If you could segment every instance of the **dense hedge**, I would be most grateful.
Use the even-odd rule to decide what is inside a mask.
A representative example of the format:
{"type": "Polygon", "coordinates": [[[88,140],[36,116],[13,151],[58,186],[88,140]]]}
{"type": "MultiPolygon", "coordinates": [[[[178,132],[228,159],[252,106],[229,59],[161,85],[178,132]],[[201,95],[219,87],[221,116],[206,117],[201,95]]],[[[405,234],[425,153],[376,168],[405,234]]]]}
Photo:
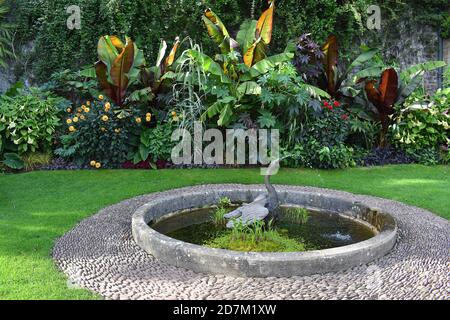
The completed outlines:
{"type": "MultiPolygon", "coordinates": [[[[15,44],[23,44],[35,40],[34,53],[28,62],[38,83],[47,80],[52,72],[69,68],[76,69],[95,60],[96,56],[95,50],[98,37],[105,34],[131,35],[146,53],[150,61],[154,61],[160,38],[170,41],[178,35],[183,37],[188,35],[201,42],[207,52],[211,50],[213,45],[207,40],[200,17],[205,7],[212,7],[232,32],[236,33],[240,23],[253,15],[257,17],[267,5],[267,0],[85,0],[10,0],[13,18],[18,28],[15,39],[15,44]],[[66,27],[67,14],[65,8],[74,4],[80,5],[82,13],[82,29],[70,31],[66,27]]],[[[288,40],[298,37],[302,33],[311,32],[315,40],[320,43],[332,32],[339,34],[342,48],[350,48],[351,40],[365,33],[363,23],[366,9],[373,2],[369,0],[278,0],[277,5],[273,44],[270,46],[274,52],[283,50],[288,40]]],[[[417,18],[435,24],[441,23],[448,7],[447,0],[408,1],[404,4],[392,0],[378,1],[383,7],[383,12],[389,12],[389,18],[397,17],[411,3],[414,10],[418,12],[417,18]]],[[[24,70],[15,70],[20,75],[24,70]]]]}
{"type": "MultiPolygon", "coordinates": [[[[146,53],[149,59],[154,61],[161,37],[169,41],[179,35],[183,37],[189,36],[202,43],[206,51],[212,50],[213,44],[207,39],[201,19],[201,14],[206,7],[212,7],[219,15],[232,33],[236,33],[241,22],[251,17],[253,12],[256,18],[267,5],[265,0],[255,0],[255,9],[252,8],[252,1],[244,0],[122,0],[80,0],[76,2],[82,10],[82,29],[70,31],[66,27],[67,14],[65,8],[75,3],[71,0],[18,0],[12,2],[14,17],[19,28],[16,37],[16,43],[25,43],[36,39],[32,71],[39,81],[45,81],[53,71],[69,68],[77,68],[93,61],[96,57],[95,51],[97,40],[103,34],[131,35],[146,53]]],[[[327,35],[339,29],[341,36],[349,41],[360,29],[348,5],[339,5],[335,0],[278,0],[277,5],[274,38],[271,48],[275,51],[282,51],[288,40],[296,37],[305,32],[311,32],[317,41],[323,41],[327,35]]],[[[362,9],[366,0],[351,1],[357,8],[362,9]]]]}

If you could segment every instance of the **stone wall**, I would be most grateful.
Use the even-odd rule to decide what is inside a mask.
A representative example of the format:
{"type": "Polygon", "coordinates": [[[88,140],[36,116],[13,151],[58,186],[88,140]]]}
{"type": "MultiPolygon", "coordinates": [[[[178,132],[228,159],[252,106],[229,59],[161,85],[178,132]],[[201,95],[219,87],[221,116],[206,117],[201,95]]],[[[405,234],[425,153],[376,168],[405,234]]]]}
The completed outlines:
{"type": "Polygon", "coordinates": [[[446,39],[445,38],[443,47],[444,55],[444,61],[448,64],[446,65],[450,65],[450,39],[446,39]]]}
{"type": "MultiPolygon", "coordinates": [[[[385,58],[390,61],[396,61],[400,64],[400,68],[403,70],[412,65],[432,60],[438,60],[439,44],[439,39],[438,32],[433,27],[418,24],[409,19],[405,19],[398,21],[384,25],[380,32],[383,33],[382,40],[382,46],[385,58]]],[[[438,77],[438,71],[426,73],[424,80],[424,85],[427,92],[433,92],[438,89],[439,84],[438,77]]]]}

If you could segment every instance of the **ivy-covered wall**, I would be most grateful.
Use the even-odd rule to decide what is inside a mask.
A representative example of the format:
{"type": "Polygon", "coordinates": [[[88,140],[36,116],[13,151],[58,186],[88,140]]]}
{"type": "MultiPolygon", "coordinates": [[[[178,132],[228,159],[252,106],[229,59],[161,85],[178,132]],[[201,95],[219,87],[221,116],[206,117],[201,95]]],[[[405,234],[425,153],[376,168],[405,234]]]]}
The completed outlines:
{"type": "MultiPolygon", "coordinates": [[[[171,41],[177,36],[185,37],[189,36],[203,45],[205,51],[214,51],[214,46],[207,36],[201,20],[201,14],[206,7],[211,7],[222,19],[232,33],[236,33],[241,22],[252,17],[258,17],[267,4],[267,0],[21,0],[10,0],[12,17],[17,29],[14,39],[17,59],[10,71],[19,77],[25,74],[27,78],[39,83],[45,82],[54,71],[66,69],[76,70],[96,60],[96,46],[98,38],[105,34],[130,35],[143,48],[149,61],[155,61],[160,39],[171,41]],[[70,5],[78,5],[81,9],[81,30],[69,30],[66,25],[67,16],[66,7],[70,5]]],[[[273,41],[270,49],[275,52],[283,50],[288,40],[294,39],[303,33],[310,32],[315,40],[321,43],[330,33],[338,34],[343,57],[350,56],[351,52],[358,49],[359,43],[368,42],[373,45],[393,46],[400,36],[395,30],[396,23],[401,24],[404,19],[404,12],[411,11],[413,15],[407,18],[415,25],[430,24],[429,30],[433,31],[445,21],[448,5],[448,0],[401,1],[393,0],[277,0],[277,4],[273,41]],[[367,7],[376,2],[381,6],[384,20],[388,20],[387,28],[377,32],[367,30],[365,26],[367,7]]],[[[407,54],[407,50],[399,51],[399,55],[407,54]]],[[[429,51],[436,50],[425,45],[429,51]]],[[[406,60],[399,56],[399,60],[406,60]]]]}

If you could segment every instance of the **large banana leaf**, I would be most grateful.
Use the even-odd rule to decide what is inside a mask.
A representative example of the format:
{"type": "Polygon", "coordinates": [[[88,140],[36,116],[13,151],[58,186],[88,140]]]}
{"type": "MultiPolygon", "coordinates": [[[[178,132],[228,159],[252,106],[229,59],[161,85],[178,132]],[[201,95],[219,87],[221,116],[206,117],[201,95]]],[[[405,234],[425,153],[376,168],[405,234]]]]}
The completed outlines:
{"type": "Polygon", "coordinates": [[[115,59],[119,53],[118,48],[119,48],[124,46],[120,39],[114,36],[104,36],[99,39],[97,50],[99,60],[102,61],[107,67],[109,72],[115,59]]]}
{"type": "Polygon", "coordinates": [[[243,53],[246,53],[253,43],[254,43],[255,39],[256,27],[257,21],[255,20],[247,20],[242,24],[240,29],[237,35],[236,39],[243,53]]]}
{"type": "Polygon", "coordinates": [[[135,54],[134,49],[134,44],[131,40],[127,39],[127,42],[121,53],[117,56],[113,63],[110,74],[112,80],[112,84],[117,88],[117,97],[118,101],[123,101],[129,84],[129,76],[128,74],[133,66],[135,54]]]}
{"type": "Polygon", "coordinates": [[[235,50],[238,46],[238,44],[235,40],[231,38],[228,31],[225,26],[221,20],[211,9],[207,9],[204,14],[202,18],[206,26],[209,35],[218,45],[223,53],[228,53],[235,50]]]}
{"type": "Polygon", "coordinates": [[[244,82],[238,86],[237,91],[240,97],[242,97],[245,95],[260,95],[262,90],[261,86],[256,82],[254,81],[248,81],[244,82]]]}
{"type": "Polygon", "coordinates": [[[402,80],[407,82],[411,80],[416,76],[419,75],[423,74],[425,72],[433,71],[433,70],[447,66],[445,65],[447,64],[443,61],[431,61],[423,63],[417,64],[405,70],[401,73],[401,78],[402,80]]]}
{"type": "Polygon", "coordinates": [[[126,41],[125,45],[117,36],[102,36],[99,40],[97,49],[99,60],[95,65],[95,72],[101,87],[105,93],[118,105],[122,105],[124,102],[126,91],[129,85],[137,79],[140,67],[145,63],[143,54],[137,47],[130,38],[126,37],[126,41]]]}
{"type": "Polygon", "coordinates": [[[327,82],[327,90],[329,94],[334,95],[336,92],[337,73],[338,55],[338,47],[337,40],[336,36],[332,35],[328,37],[328,38],[325,44],[322,48],[324,54],[323,63],[325,69],[325,73],[327,82]]]}
{"type": "Polygon", "coordinates": [[[393,107],[397,99],[398,95],[398,75],[395,69],[391,68],[386,70],[382,73],[379,88],[375,88],[375,81],[368,81],[365,88],[368,99],[373,103],[381,114],[392,114],[394,110],[393,107]]]}
{"type": "Polygon", "coordinates": [[[248,46],[248,49],[242,51],[244,54],[243,59],[246,66],[250,67],[266,58],[267,45],[271,43],[273,24],[273,20],[275,5],[275,1],[269,1],[270,5],[268,9],[264,12],[256,23],[254,39],[252,45],[248,46]]]}
{"type": "Polygon", "coordinates": [[[178,49],[180,45],[180,40],[178,36],[175,40],[174,46],[173,47],[171,51],[167,57],[165,61],[165,66],[166,68],[172,66],[173,62],[174,64],[176,54],[178,49]]]}
{"type": "Polygon", "coordinates": [[[282,63],[291,61],[294,56],[294,52],[286,52],[268,57],[258,62],[251,67],[249,72],[246,73],[242,78],[242,80],[250,80],[259,76],[266,73],[276,66],[282,63]]]}
{"type": "Polygon", "coordinates": [[[104,93],[111,98],[114,102],[118,102],[118,98],[116,92],[116,88],[109,82],[108,77],[108,69],[106,64],[101,61],[98,61],[95,65],[95,70],[97,78],[101,87],[102,88],[104,93]]]}
{"type": "Polygon", "coordinates": [[[385,70],[382,74],[380,84],[378,90],[375,86],[376,81],[371,80],[366,83],[365,89],[367,97],[377,109],[379,114],[382,127],[380,139],[380,146],[385,146],[386,142],[386,136],[389,126],[389,115],[394,114],[395,110],[393,106],[397,100],[399,83],[398,75],[394,68],[385,70]]]}
{"type": "Polygon", "coordinates": [[[275,0],[271,0],[270,2],[269,0],[270,5],[268,9],[264,12],[263,13],[259,19],[256,26],[256,39],[261,38],[266,45],[270,44],[272,36],[273,25],[273,21],[275,6],[275,0]]]}
{"type": "Polygon", "coordinates": [[[393,106],[397,100],[399,83],[398,75],[395,69],[391,68],[386,70],[382,74],[381,81],[379,89],[381,96],[381,101],[382,105],[385,109],[386,112],[393,113],[393,106]]]}
{"type": "Polygon", "coordinates": [[[158,53],[156,64],[157,67],[160,67],[165,56],[166,55],[167,45],[166,41],[162,40],[161,39],[161,43],[159,48],[158,53]]]}
{"type": "Polygon", "coordinates": [[[265,44],[262,40],[262,38],[260,38],[252,44],[244,55],[243,59],[245,64],[247,67],[251,67],[255,64],[266,58],[266,48],[267,48],[265,44]]]}
{"type": "Polygon", "coordinates": [[[192,49],[191,49],[187,51],[187,55],[194,61],[198,63],[199,67],[200,65],[204,71],[213,75],[220,77],[222,83],[230,83],[232,82],[224,72],[221,66],[211,58],[205,54],[199,51],[192,49]]]}

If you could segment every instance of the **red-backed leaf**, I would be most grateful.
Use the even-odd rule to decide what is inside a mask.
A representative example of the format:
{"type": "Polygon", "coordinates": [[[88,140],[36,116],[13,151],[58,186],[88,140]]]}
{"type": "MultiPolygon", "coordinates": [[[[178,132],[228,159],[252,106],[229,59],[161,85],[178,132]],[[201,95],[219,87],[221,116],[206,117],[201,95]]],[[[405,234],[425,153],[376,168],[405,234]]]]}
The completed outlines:
{"type": "Polygon", "coordinates": [[[367,96],[370,102],[372,102],[378,109],[380,104],[381,106],[381,95],[377,88],[375,86],[376,82],[375,80],[371,80],[366,82],[365,89],[367,96]]]}
{"type": "Polygon", "coordinates": [[[118,103],[117,99],[116,88],[112,85],[109,83],[107,75],[107,66],[102,61],[98,61],[95,65],[95,69],[98,81],[103,90],[104,93],[108,96],[116,103],[118,103]]]}
{"type": "Polygon", "coordinates": [[[129,39],[127,39],[127,42],[121,53],[115,59],[110,73],[113,83],[118,89],[118,94],[117,98],[121,103],[125,95],[129,82],[128,74],[133,66],[135,53],[134,50],[134,43],[129,39]]]}
{"type": "Polygon", "coordinates": [[[338,60],[338,47],[337,40],[336,36],[332,35],[328,37],[327,41],[322,48],[324,55],[323,62],[325,69],[327,81],[327,90],[330,95],[334,95],[336,92],[336,76],[338,60]]]}
{"type": "Polygon", "coordinates": [[[380,86],[379,91],[381,95],[381,99],[383,108],[385,108],[386,113],[391,114],[389,113],[393,112],[392,108],[397,99],[398,95],[398,75],[395,69],[391,68],[386,70],[382,73],[380,86]]]}

